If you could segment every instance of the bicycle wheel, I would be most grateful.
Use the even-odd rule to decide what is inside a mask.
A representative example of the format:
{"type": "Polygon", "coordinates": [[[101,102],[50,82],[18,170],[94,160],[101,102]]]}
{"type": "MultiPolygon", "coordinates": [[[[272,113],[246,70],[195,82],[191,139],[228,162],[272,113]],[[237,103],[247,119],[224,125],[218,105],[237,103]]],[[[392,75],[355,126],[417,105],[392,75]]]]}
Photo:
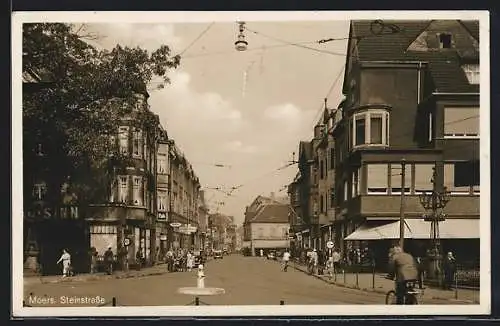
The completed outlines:
{"type": "Polygon", "coordinates": [[[417,295],[411,294],[407,294],[406,298],[405,299],[405,304],[408,305],[418,305],[418,300],[416,296],[417,295]]]}
{"type": "Polygon", "coordinates": [[[397,302],[396,294],[394,290],[391,290],[387,292],[385,298],[385,303],[388,305],[395,305],[397,302]]]}

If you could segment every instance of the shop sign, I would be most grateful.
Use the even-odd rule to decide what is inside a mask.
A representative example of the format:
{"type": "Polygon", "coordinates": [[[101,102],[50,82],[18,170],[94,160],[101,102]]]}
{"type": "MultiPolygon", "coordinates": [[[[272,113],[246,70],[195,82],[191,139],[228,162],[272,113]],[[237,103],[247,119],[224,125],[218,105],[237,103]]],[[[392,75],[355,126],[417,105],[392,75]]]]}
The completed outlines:
{"type": "Polygon", "coordinates": [[[328,241],[326,245],[328,249],[332,249],[334,247],[334,243],[332,241],[328,241]]]}
{"type": "Polygon", "coordinates": [[[174,228],[180,227],[182,224],[178,222],[173,222],[169,224],[171,225],[170,226],[174,228]]]}
{"type": "Polygon", "coordinates": [[[129,246],[130,244],[130,239],[129,238],[125,238],[124,240],[124,244],[125,246],[129,246]]]}

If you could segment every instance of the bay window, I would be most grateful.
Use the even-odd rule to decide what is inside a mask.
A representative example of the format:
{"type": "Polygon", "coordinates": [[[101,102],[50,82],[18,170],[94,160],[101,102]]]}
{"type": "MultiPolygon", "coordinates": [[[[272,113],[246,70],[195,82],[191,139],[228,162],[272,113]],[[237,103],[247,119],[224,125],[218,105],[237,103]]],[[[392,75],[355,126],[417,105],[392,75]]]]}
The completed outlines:
{"type": "Polygon", "coordinates": [[[143,150],[142,131],[139,129],[135,129],[133,133],[133,155],[136,157],[141,157],[142,159],[143,150]]]}
{"type": "Polygon", "coordinates": [[[162,212],[166,212],[167,210],[167,192],[164,190],[159,190],[158,193],[158,211],[162,212]]]}
{"type": "Polygon", "coordinates": [[[129,131],[129,127],[125,126],[123,126],[119,128],[119,133],[118,138],[119,136],[119,141],[120,153],[125,155],[128,154],[128,145],[129,131]]]}
{"type": "Polygon", "coordinates": [[[118,177],[119,181],[119,191],[118,195],[119,201],[123,203],[127,203],[128,201],[128,176],[120,176],[118,177]]]}
{"type": "Polygon", "coordinates": [[[133,199],[134,205],[138,206],[142,206],[143,204],[143,182],[142,177],[133,176],[133,199]]]}
{"type": "Polygon", "coordinates": [[[415,193],[420,194],[424,192],[433,192],[433,184],[432,182],[434,170],[434,164],[415,164],[414,168],[415,176],[415,193]]]}
{"type": "Polygon", "coordinates": [[[388,164],[367,164],[367,194],[388,194],[388,164]]]}
{"type": "Polygon", "coordinates": [[[157,157],[157,171],[159,174],[163,174],[167,173],[167,156],[168,155],[159,153],[157,157]]]}
{"type": "Polygon", "coordinates": [[[354,147],[366,145],[378,145],[389,146],[389,112],[382,110],[370,110],[354,114],[352,119],[352,123],[350,123],[350,138],[352,141],[351,146],[354,147]]]}
{"type": "Polygon", "coordinates": [[[444,138],[479,138],[479,107],[446,107],[444,110],[444,138]]]}

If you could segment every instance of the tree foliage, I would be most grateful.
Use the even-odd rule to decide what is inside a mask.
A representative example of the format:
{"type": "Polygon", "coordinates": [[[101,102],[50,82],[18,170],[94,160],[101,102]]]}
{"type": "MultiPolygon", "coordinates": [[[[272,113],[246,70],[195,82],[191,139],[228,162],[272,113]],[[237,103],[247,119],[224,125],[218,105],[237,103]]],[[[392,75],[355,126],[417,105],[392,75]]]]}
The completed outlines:
{"type": "MultiPolygon", "coordinates": [[[[23,141],[25,185],[34,183],[37,176],[42,175],[47,185],[47,199],[54,204],[60,200],[61,185],[71,176],[73,190],[81,201],[93,202],[100,196],[99,190],[106,191],[112,163],[109,159],[112,153],[115,160],[119,157],[109,139],[110,135],[115,134],[121,120],[126,114],[130,114],[134,105],[140,105],[138,94],[147,97],[146,85],[156,76],[162,77],[165,83],[169,83],[168,72],[179,65],[180,57],[172,55],[169,47],[165,44],[151,53],[139,47],[133,48],[118,45],[111,50],[98,49],[86,42],[78,32],[74,25],[58,23],[23,24],[23,73],[34,77],[37,81],[33,83],[25,83],[23,94],[23,141]],[[42,144],[43,162],[34,154],[38,144],[42,144]]],[[[137,116],[137,122],[150,130],[157,127],[158,119],[148,109],[137,116]]],[[[31,187],[25,187],[26,191],[25,195],[31,195],[31,187]]]]}

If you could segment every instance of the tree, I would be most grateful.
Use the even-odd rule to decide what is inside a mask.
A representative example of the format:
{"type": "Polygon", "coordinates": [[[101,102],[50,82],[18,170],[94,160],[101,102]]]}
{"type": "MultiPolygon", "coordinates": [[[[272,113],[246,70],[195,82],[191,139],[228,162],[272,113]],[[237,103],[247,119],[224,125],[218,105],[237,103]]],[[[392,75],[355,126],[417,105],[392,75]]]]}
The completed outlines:
{"type": "MultiPolygon", "coordinates": [[[[111,167],[121,158],[110,142],[110,136],[115,133],[123,116],[130,113],[135,105],[140,105],[138,94],[148,97],[146,86],[155,76],[160,76],[165,83],[169,82],[168,71],[177,68],[181,57],[172,55],[169,47],[165,44],[151,53],[139,47],[133,48],[118,45],[110,51],[97,49],[87,42],[74,25],[58,23],[23,24],[23,75],[30,76],[33,81],[25,84],[23,95],[23,125],[24,185],[33,185],[36,177],[42,175],[47,185],[46,201],[54,208],[61,200],[61,187],[71,176],[71,187],[81,204],[102,200],[109,184],[111,167]]],[[[158,127],[158,117],[148,110],[143,110],[136,122],[149,129],[158,127]]],[[[25,187],[25,199],[31,196],[32,187],[25,187]]]]}

